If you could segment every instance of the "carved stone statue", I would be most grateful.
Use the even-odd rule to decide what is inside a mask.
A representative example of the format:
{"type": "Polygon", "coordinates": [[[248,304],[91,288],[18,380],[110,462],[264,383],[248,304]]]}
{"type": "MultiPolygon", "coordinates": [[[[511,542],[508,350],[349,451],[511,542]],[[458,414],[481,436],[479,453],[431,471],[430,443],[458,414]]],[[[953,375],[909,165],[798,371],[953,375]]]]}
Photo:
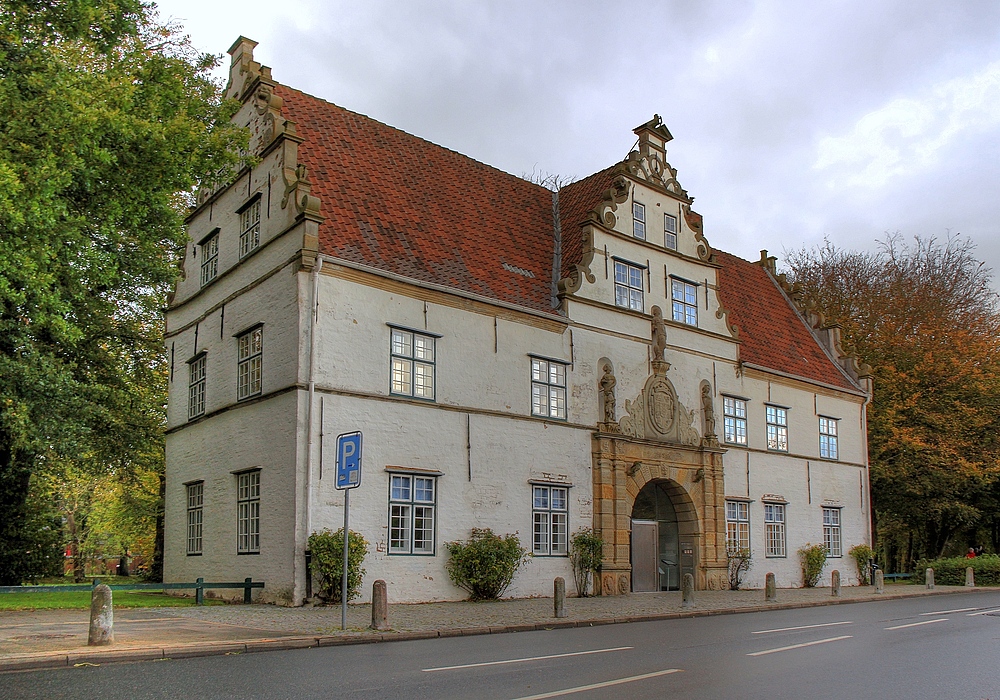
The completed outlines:
{"type": "Polygon", "coordinates": [[[661,309],[657,306],[653,306],[651,312],[653,317],[652,324],[652,339],[653,361],[665,362],[664,354],[667,342],[666,331],[661,309]]]}
{"type": "Polygon", "coordinates": [[[614,375],[610,364],[605,364],[603,368],[604,373],[599,383],[603,398],[604,422],[608,424],[615,423],[616,407],[615,388],[617,381],[614,375]]]}
{"type": "Polygon", "coordinates": [[[716,424],[713,405],[711,384],[707,381],[703,381],[701,385],[701,398],[704,420],[704,431],[703,444],[709,446],[718,446],[718,441],[715,430],[716,424]]]}

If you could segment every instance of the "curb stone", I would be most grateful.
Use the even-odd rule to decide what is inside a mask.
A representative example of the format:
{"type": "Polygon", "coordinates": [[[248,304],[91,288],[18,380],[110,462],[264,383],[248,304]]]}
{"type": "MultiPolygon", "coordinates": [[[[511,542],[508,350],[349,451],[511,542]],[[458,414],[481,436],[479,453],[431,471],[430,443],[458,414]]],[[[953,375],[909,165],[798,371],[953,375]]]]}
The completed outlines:
{"type": "Polygon", "coordinates": [[[916,595],[884,594],[867,598],[828,599],[806,602],[783,603],[775,602],[766,605],[637,615],[619,617],[572,620],[552,620],[544,623],[448,628],[435,630],[374,633],[351,633],[343,635],[306,635],[239,641],[196,642],[166,647],[159,645],[97,650],[75,650],[70,652],[23,654],[0,658],[0,673],[63,668],[72,668],[75,663],[95,664],[159,660],[360,644],[534,631],[551,631],[560,629],[659,621],[676,619],[830,606],[993,591],[998,589],[978,587],[961,590],[933,590],[916,595]]]}

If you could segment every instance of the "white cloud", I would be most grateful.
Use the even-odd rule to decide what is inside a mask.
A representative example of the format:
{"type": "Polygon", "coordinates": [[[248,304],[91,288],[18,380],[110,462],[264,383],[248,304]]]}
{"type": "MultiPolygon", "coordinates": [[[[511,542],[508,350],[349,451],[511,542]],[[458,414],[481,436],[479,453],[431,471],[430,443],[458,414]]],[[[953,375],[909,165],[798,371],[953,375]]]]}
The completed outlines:
{"type": "Polygon", "coordinates": [[[871,188],[881,188],[898,176],[924,174],[938,165],[943,154],[956,139],[1000,127],[1000,60],[969,76],[960,76],[934,86],[915,97],[899,97],[860,118],[847,135],[822,137],[818,142],[814,169],[830,171],[829,187],[848,185],[871,188]]]}

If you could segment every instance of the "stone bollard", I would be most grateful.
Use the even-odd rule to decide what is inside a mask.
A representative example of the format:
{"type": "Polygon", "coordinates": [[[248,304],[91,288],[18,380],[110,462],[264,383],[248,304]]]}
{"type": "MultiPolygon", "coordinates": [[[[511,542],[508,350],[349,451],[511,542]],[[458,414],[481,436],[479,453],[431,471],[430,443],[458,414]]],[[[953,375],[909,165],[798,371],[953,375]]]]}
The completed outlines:
{"type": "Polygon", "coordinates": [[[687,608],[694,607],[694,582],[693,575],[689,573],[685,573],[683,577],[682,590],[682,607],[687,608]]]}
{"type": "Polygon", "coordinates": [[[768,602],[776,602],[776,585],[774,572],[767,572],[765,580],[765,600],[768,602]]]}
{"type": "Polygon", "coordinates": [[[965,587],[975,587],[974,576],[974,571],[973,567],[967,567],[966,574],[965,587]]]}
{"type": "Polygon", "coordinates": [[[874,584],[875,588],[874,592],[877,594],[880,594],[884,593],[884,576],[883,571],[880,569],[875,572],[875,580],[874,584]]]}
{"type": "Polygon", "coordinates": [[[371,628],[375,630],[390,630],[388,620],[388,612],[387,589],[385,581],[380,579],[373,582],[372,597],[372,617],[371,628]]]}
{"type": "Polygon", "coordinates": [[[841,597],[841,578],[839,570],[833,570],[831,573],[831,595],[834,597],[841,597]]]}
{"type": "Polygon", "coordinates": [[[933,568],[927,568],[925,573],[926,587],[927,590],[933,590],[935,587],[934,576],[934,572],[933,568]]]}
{"type": "Polygon", "coordinates": [[[101,584],[93,588],[92,597],[88,643],[89,646],[102,646],[114,644],[113,619],[113,609],[112,590],[105,584],[101,584]]]}
{"type": "Polygon", "coordinates": [[[563,577],[556,577],[554,580],[554,596],[553,600],[554,608],[554,617],[559,618],[565,618],[567,614],[565,608],[565,581],[563,577]]]}

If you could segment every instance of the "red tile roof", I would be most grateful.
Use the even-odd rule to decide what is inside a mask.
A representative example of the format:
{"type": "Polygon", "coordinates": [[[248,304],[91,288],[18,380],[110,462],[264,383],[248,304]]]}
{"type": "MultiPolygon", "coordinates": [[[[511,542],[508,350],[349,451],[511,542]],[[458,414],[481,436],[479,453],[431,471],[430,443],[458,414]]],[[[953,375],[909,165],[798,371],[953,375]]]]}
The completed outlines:
{"type": "Polygon", "coordinates": [[[284,100],[282,115],[296,123],[298,134],[306,140],[299,147],[299,162],[305,164],[325,220],[319,231],[320,252],[422,281],[435,283],[556,315],[553,304],[554,225],[552,191],[328,102],[279,84],[274,91],[284,100]]]}
{"type": "Polygon", "coordinates": [[[727,253],[715,249],[715,262],[722,265],[719,276],[719,290],[720,302],[728,311],[728,321],[738,327],[741,342],[740,357],[742,361],[797,376],[848,389],[859,389],[828,356],[800,315],[764,268],[727,253]]]}
{"type": "MultiPolygon", "coordinates": [[[[283,116],[295,122],[300,136],[299,161],[307,166],[313,194],[321,200],[320,251],[326,254],[419,280],[558,315],[552,304],[554,245],[553,193],[547,189],[366,117],[280,84],[274,90],[284,101],[283,116]]],[[[740,328],[742,360],[767,368],[849,389],[858,389],[828,357],[796,311],[764,269],[727,253],[715,251],[720,270],[720,296],[732,322],[740,328]]],[[[582,226],[611,183],[613,166],[560,189],[558,203],[561,227],[563,277],[582,256],[582,226]]]]}

